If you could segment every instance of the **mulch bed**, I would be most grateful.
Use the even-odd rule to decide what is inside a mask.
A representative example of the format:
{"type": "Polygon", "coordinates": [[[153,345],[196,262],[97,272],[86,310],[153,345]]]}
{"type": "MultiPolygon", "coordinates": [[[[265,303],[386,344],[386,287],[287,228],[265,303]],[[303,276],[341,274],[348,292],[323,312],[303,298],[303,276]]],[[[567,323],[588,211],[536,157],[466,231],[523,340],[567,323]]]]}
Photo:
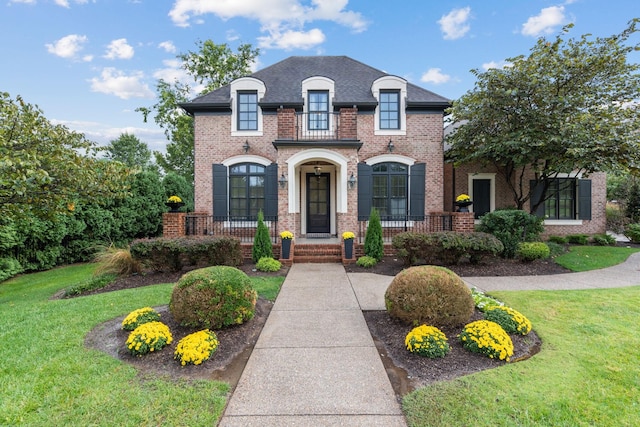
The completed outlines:
{"type": "MultiPolygon", "coordinates": [[[[124,316],[99,325],[86,338],[86,345],[105,352],[136,367],[142,377],[161,375],[176,379],[213,379],[225,381],[235,387],[273,305],[270,301],[259,299],[257,304],[255,318],[242,325],[216,331],[220,342],[219,348],[211,359],[199,366],[181,366],[173,358],[173,353],[179,339],[195,330],[182,327],[175,322],[166,306],[156,308],[161,314],[163,323],[168,324],[175,341],[163,350],[140,357],[130,355],[124,344],[129,333],[121,329],[121,322],[124,316]]],[[[395,390],[401,396],[420,386],[438,381],[450,380],[460,376],[500,366],[506,363],[464,350],[456,337],[460,330],[452,329],[443,329],[449,340],[451,351],[444,359],[429,359],[411,354],[404,348],[404,338],[411,328],[392,318],[384,311],[364,312],[365,318],[395,390]]],[[[538,261],[526,264],[502,259],[478,265],[464,264],[448,267],[461,276],[483,276],[560,274],[568,271],[550,261],[538,261]]],[[[92,294],[177,281],[183,273],[157,273],[151,272],[121,278],[104,288],[89,293],[92,294]]],[[[515,351],[513,361],[528,358],[539,350],[541,342],[534,331],[525,337],[513,335],[515,351]]],[[[346,266],[347,272],[365,272],[389,275],[395,275],[404,268],[401,261],[392,257],[386,257],[372,269],[365,269],[353,264],[346,266]]],[[[263,273],[256,270],[254,264],[247,263],[239,268],[251,276],[287,275],[287,266],[277,273],[263,273]]],[[[482,317],[476,312],[472,321],[482,317]]]]}

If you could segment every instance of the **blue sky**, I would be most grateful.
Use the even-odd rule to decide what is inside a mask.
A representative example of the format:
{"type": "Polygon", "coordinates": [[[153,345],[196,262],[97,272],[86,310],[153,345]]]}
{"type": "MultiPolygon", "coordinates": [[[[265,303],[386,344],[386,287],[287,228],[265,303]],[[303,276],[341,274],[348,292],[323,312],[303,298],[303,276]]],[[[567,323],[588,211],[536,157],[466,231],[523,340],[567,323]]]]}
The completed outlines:
{"type": "MultiPolygon", "coordinates": [[[[528,53],[539,36],[554,38],[567,23],[575,23],[569,35],[576,38],[585,33],[606,37],[621,32],[632,18],[640,16],[640,3],[636,0],[525,0],[441,1],[416,0],[88,0],[5,0],[0,7],[0,89],[40,107],[48,119],[85,134],[90,139],[104,145],[125,132],[132,133],[154,150],[163,150],[167,142],[162,131],[152,123],[145,124],[135,108],[153,105],[157,79],[184,79],[186,75],[177,67],[176,54],[196,49],[196,41],[210,39],[217,43],[227,43],[234,51],[240,43],[248,43],[262,50],[254,69],[264,68],[292,55],[346,55],[374,67],[399,76],[448,98],[455,99],[474,87],[475,79],[469,70],[503,65],[506,58],[528,53]]],[[[631,61],[640,63],[640,54],[633,54],[631,61]]],[[[632,42],[640,42],[636,34],[632,42]]]]}

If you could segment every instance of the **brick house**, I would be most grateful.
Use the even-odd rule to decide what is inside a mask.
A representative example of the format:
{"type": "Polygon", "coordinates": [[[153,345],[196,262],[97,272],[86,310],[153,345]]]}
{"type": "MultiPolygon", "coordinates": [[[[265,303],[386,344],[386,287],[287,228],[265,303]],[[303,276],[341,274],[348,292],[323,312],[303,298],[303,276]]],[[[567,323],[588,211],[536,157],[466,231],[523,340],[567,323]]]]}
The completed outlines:
{"type": "Polygon", "coordinates": [[[181,105],[195,120],[195,213],[191,216],[212,219],[213,223],[199,221],[192,223],[196,233],[210,233],[217,227],[229,227],[245,222],[252,226],[260,209],[273,231],[291,230],[296,237],[338,236],[345,231],[353,231],[361,238],[372,206],[379,210],[385,230],[404,231],[470,230],[473,226],[473,215],[453,213],[453,194],[471,193],[482,208],[494,209],[503,205],[502,194],[494,173],[469,169],[455,169],[444,163],[443,117],[450,100],[393,75],[376,69],[345,56],[315,56],[311,57],[291,57],[181,105]],[[480,201],[488,197],[489,204],[480,201]]]}
{"type": "Polygon", "coordinates": [[[317,235],[338,235],[345,231],[359,232],[361,222],[367,219],[372,207],[377,207],[386,226],[396,220],[424,222],[432,216],[442,214],[444,205],[443,160],[443,113],[450,104],[448,99],[347,57],[291,57],[182,105],[184,109],[195,117],[195,210],[222,220],[253,220],[261,208],[266,219],[277,218],[279,230],[291,230],[297,237],[317,235]]]}

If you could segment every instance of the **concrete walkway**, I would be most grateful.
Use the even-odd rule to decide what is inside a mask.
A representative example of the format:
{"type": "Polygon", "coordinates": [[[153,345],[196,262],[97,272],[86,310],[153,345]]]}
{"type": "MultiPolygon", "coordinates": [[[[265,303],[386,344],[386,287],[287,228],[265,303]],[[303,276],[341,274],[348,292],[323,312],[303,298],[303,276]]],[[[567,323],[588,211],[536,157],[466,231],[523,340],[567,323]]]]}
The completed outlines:
{"type": "Polygon", "coordinates": [[[403,414],[365,321],[362,310],[342,264],[294,264],[289,272],[219,425],[230,426],[406,426],[403,414]]]}
{"type": "MultiPolygon", "coordinates": [[[[219,425],[224,426],[406,426],[402,412],[362,314],[362,310],[384,310],[384,294],[393,277],[367,273],[346,273],[341,264],[293,264],[219,425]]],[[[465,277],[465,282],[484,291],[507,290],[570,290],[619,287],[640,285],[640,253],[635,253],[624,263],[613,267],[589,272],[542,276],[495,277],[465,277]]]]}

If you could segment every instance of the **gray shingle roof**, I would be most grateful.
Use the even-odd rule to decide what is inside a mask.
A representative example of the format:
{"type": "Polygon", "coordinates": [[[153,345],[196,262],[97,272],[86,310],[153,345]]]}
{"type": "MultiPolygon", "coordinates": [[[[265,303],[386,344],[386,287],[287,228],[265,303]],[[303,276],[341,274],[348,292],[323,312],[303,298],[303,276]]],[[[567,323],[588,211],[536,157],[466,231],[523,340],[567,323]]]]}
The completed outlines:
{"type": "MultiPolygon", "coordinates": [[[[371,89],[373,82],[381,77],[391,75],[345,56],[293,56],[254,73],[249,76],[261,80],[266,86],[266,94],[260,101],[261,105],[285,105],[289,106],[302,105],[303,101],[301,94],[302,81],[310,77],[317,76],[327,77],[335,82],[335,93],[334,104],[343,105],[376,105],[377,101],[373,96],[371,89]]],[[[230,86],[226,85],[216,90],[196,98],[189,103],[181,104],[189,112],[210,108],[220,108],[229,107],[230,101],[230,86]]],[[[450,100],[413,84],[407,83],[407,98],[408,106],[430,106],[444,108],[449,105],[450,100]]]]}

